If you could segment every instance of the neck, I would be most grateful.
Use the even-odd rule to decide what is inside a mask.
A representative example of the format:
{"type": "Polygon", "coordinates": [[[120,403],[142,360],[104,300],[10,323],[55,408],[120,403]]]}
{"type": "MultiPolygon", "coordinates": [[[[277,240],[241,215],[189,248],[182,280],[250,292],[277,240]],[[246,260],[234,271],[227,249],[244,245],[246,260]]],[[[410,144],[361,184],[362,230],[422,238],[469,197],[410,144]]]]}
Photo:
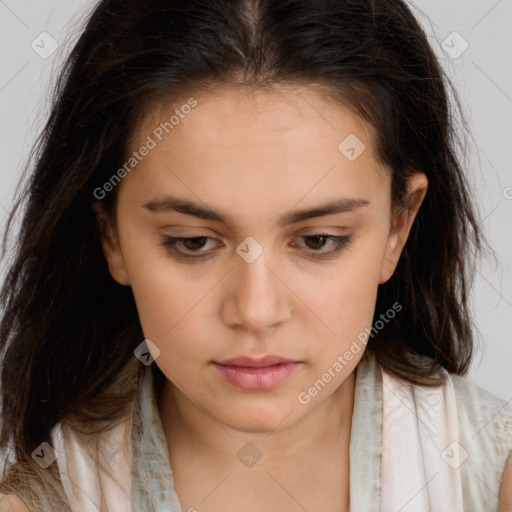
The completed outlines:
{"type": "Polygon", "coordinates": [[[262,457],[257,466],[260,470],[288,473],[292,467],[295,472],[300,467],[305,474],[317,467],[335,452],[340,453],[340,459],[348,459],[355,386],[355,372],[353,372],[333,394],[307,414],[285,428],[266,432],[242,432],[222,424],[180,392],[170,381],[166,380],[158,399],[158,407],[170,454],[171,464],[174,458],[186,453],[197,458],[204,458],[214,466],[229,467],[234,461],[233,454],[239,453],[240,449],[251,442],[256,448],[247,448],[249,457],[256,456],[260,453],[262,457]]]}

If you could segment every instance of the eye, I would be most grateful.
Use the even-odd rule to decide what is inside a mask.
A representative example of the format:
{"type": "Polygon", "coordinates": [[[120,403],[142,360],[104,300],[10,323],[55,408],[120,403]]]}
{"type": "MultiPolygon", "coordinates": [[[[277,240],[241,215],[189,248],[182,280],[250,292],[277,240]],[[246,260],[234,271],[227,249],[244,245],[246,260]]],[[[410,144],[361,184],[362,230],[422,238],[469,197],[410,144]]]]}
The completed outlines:
{"type": "MultiPolygon", "coordinates": [[[[306,241],[307,257],[315,259],[332,257],[343,249],[351,245],[350,237],[346,236],[337,236],[322,233],[298,237],[306,241]],[[328,243],[329,250],[321,250],[328,243]]],[[[207,236],[189,237],[171,237],[167,236],[162,239],[161,245],[168,249],[175,256],[186,259],[197,259],[211,252],[207,247],[209,241],[217,241],[216,239],[207,236]]],[[[295,242],[290,244],[294,247],[298,246],[295,242]]]]}
{"type": "MultiPolygon", "coordinates": [[[[209,240],[214,240],[213,238],[205,236],[199,236],[197,237],[184,238],[182,237],[164,237],[161,244],[165,247],[170,251],[181,256],[188,257],[187,252],[188,250],[191,253],[203,253],[207,251],[199,250],[205,247],[205,243],[209,240]],[[183,251],[176,247],[183,247],[187,250],[183,251]]],[[[196,257],[195,255],[190,257],[196,257]]]]}
{"type": "MultiPolygon", "coordinates": [[[[344,248],[351,246],[351,240],[349,236],[338,236],[321,233],[299,237],[307,241],[312,241],[312,243],[306,243],[307,247],[312,250],[308,256],[309,257],[314,259],[325,258],[335,255],[340,252],[344,248]],[[330,242],[328,250],[320,250],[325,246],[326,242],[330,242]]],[[[297,244],[291,244],[295,246],[297,244]]]]}

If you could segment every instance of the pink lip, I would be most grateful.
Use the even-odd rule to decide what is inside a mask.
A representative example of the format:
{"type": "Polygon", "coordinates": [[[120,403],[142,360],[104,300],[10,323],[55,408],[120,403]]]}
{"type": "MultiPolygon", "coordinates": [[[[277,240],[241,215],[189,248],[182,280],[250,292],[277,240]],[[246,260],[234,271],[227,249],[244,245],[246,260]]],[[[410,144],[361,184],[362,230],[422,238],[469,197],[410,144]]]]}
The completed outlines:
{"type": "Polygon", "coordinates": [[[269,390],[276,387],[292,373],[298,366],[300,362],[269,355],[262,358],[239,357],[220,362],[213,362],[214,365],[227,381],[234,386],[244,390],[259,391],[269,390]]]}

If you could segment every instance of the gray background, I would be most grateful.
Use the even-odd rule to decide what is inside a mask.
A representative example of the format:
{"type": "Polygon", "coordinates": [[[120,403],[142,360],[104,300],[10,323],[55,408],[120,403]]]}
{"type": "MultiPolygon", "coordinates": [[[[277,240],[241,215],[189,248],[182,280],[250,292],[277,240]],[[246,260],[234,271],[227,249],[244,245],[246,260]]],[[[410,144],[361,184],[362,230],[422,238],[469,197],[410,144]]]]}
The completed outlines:
{"type": "MultiPolygon", "coordinates": [[[[482,228],[497,255],[497,262],[490,258],[483,260],[476,275],[472,301],[476,323],[481,335],[478,352],[469,375],[470,379],[508,401],[512,401],[512,339],[508,322],[512,315],[512,174],[510,168],[512,160],[512,0],[417,0],[409,3],[426,30],[430,40],[459,93],[473,138],[469,140],[471,155],[466,167],[475,188],[482,228]]],[[[70,46],[79,34],[81,20],[94,3],[81,0],[0,0],[0,42],[2,46],[0,74],[1,161],[0,170],[0,229],[3,234],[7,212],[10,208],[15,190],[33,144],[48,112],[48,88],[70,46]],[[60,44],[51,56],[37,54],[51,50],[51,39],[44,32],[48,33],[60,44]]]]}

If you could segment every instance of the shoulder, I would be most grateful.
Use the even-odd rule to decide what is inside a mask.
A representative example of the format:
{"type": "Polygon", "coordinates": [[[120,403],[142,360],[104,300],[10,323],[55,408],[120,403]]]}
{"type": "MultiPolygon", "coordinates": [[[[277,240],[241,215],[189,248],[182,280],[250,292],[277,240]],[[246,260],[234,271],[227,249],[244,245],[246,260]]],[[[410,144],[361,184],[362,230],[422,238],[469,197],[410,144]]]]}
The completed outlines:
{"type": "Polygon", "coordinates": [[[490,437],[501,443],[504,449],[512,450],[512,398],[506,401],[474,383],[468,378],[449,374],[455,390],[458,411],[462,428],[473,431],[473,437],[490,437]]]}
{"type": "Polygon", "coordinates": [[[471,498],[471,502],[483,506],[482,497],[490,494],[490,489],[495,497],[499,496],[499,511],[512,510],[512,498],[512,399],[507,401],[497,396],[472,382],[469,378],[450,374],[455,391],[459,421],[459,441],[463,449],[464,456],[461,469],[464,479],[465,495],[471,498]]]}
{"type": "Polygon", "coordinates": [[[10,495],[0,494],[0,512],[31,512],[20,498],[14,495],[10,495]]]}
{"type": "Polygon", "coordinates": [[[506,512],[512,510],[512,453],[507,462],[504,472],[500,490],[500,496],[499,501],[500,507],[499,512],[506,512]]]}

